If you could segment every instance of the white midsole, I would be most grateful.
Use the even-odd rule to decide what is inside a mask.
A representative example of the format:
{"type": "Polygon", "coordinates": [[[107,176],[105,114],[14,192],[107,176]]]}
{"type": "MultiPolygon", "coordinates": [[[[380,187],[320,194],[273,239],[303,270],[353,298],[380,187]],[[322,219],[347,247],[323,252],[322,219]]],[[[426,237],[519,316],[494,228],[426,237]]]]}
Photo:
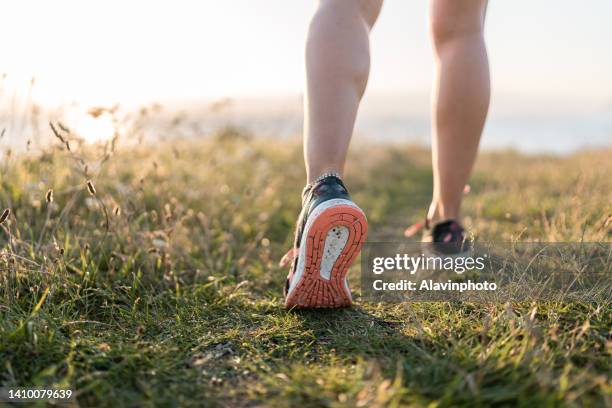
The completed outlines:
{"type": "MultiPolygon", "coordinates": [[[[308,236],[310,228],[316,219],[325,211],[330,208],[337,206],[350,206],[362,211],[359,207],[350,200],[342,199],[333,199],[325,202],[316,207],[313,212],[309,216],[306,225],[302,233],[302,240],[298,255],[298,262],[295,273],[290,283],[290,286],[287,295],[289,297],[302,278],[304,271],[306,255],[306,243],[303,238],[308,236]]],[[[350,291],[347,283],[345,280],[345,289],[350,297],[350,291]]]]}

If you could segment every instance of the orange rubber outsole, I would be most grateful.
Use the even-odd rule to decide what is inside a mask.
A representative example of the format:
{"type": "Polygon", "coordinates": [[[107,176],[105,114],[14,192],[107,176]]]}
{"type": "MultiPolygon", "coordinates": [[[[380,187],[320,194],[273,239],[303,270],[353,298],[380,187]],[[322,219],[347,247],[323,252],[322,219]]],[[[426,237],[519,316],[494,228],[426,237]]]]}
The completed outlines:
{"type": "Polygon", "coordinates": [[[352,297],[345,287],[345,277],[350,267],[361,250],[367,234],[367,221],[363,212],[354,206],[344,205],[339,205],[324,210],[313,223],[302,242],[306,245],[305,254],[304,271],[296,287],[290,292],[285,301],[285,308],[336,308],[347,307],[352,304],[352,297]],[[346,227],[349,232],[347,241],[332,267],[329,280],[322,277],[320,272],[326,238],[330,229],[341,226],[346,227]]]}

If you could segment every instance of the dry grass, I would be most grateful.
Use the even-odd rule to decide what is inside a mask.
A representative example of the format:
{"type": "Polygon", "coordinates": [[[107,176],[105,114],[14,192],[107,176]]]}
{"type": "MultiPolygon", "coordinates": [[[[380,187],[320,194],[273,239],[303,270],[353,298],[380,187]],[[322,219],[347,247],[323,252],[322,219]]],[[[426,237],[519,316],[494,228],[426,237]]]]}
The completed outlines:
{"type": "MultiPolygon", "coordinates": [[[[287,312],[282,309],[281,290],[286,272],[276,262],[290,245],[304,177],[299,143],[253,139],[232,128],[204,141],[176,141],[144,146],[118,137],[104,145],[86,146],[63,125],[53,125],[57,141],[52,148],[4,158],[0,166],[0,210],[12,209],[2,214],[0,237],[0,382],[4,385],[68,385],[76,389],[82,406],[202,405],[369,406],[405,404],[424,405],[610,405],[610,304],[527,304],[486,305],[435,303],[388,305],[357,301],[354,309],[332,312],[287,312]]],[[[612,186],[610,151],[580,153],[570,157],[522,156],[512,152],[482,154],[465,201],[467,222],[473,234],[491,240],[610,241],[612,186]]],[[[357,146],[352,153],[346,179],[355,199],[370,217],[372,239],[399,239],[405,226],[421,218],[430,195],[431,174],[426,150],[357,146]]]]}

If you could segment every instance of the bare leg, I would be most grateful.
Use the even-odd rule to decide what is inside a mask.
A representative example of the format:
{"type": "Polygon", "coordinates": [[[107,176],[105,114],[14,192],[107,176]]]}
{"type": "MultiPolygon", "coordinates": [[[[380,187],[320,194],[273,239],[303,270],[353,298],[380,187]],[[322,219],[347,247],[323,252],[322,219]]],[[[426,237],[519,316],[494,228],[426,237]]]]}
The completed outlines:
{"type": "Polygon", "coordinates": [[[370,66],[369,43],[369,32],[377,18],[382,4],[382,0],[321,0],[310,26],[306,48],[307,88],[305,102],[305,113],[304,152],[308,181],[312,181],[325,172],[335,172],[342,174],[347,150],[353,130],[359,103],[366,87],[370,66]]]}
{"type": "Polygon", "coordinates": [[[483,32],[486,0],[431,0],[431,28],[436,58],[436,74],[433,88],[432,125],[433,134],[432,153],[434,184],[433,198],[428,214],[429,220],[459,219],[463,188],[468,179],[475,159],[480,138],[488,110],[490,95],[490,85],[488,61],[483,32]]]}

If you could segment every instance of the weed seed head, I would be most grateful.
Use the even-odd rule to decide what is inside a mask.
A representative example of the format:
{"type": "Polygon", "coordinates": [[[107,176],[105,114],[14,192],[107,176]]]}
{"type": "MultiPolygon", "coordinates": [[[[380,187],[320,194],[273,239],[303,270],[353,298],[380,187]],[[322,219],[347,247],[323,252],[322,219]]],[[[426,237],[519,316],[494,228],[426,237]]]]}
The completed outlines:
{"type": "Polygon", "coordinates": [[[11,212],[9,208],[8,208],[3,211],[2,215],[0,215],[0,224],[4,223],[8,218],[11,212]]]}
{"type": "Polygon", "coordinates": [[[87,180],[86,184],[87,186],[87,188],[91,196],[95,196],[96,194],[96,190],[91,180],[87,180]]]}

